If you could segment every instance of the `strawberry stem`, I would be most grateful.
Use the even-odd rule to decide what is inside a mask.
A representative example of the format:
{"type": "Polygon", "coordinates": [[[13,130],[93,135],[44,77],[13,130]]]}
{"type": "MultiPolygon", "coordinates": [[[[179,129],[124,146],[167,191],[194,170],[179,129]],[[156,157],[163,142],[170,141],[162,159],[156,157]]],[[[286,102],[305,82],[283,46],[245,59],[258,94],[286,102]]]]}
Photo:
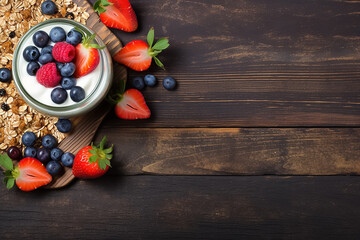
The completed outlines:
{"type": "Polygon", "coordinates": [[[113,5],[113,3],[109,2],[106,0],[99,0],[94,4],[93,9],[100,14],[105,12],[106,11],[106,7],[110,5],[113,5]]]}
{"type": "Polygon", "coordinates": [[[97,162],[99,166],[100,169],[105,170],[107,165],[108,166],[111,167],[110,161],[112,158],[112,154],[109,153],[111,153],[113,149],[113,145],[110,146],[112,147],[105,149],[104,148],[104,147],[106,143],[106,136],[104,136],[102,140],[98,146],[94,146],[92,142],[91,145],[92,147],[93,148],[88,151],[93,155],[90,156],[89,161],[90,163],[94,163],[97,162]]]}
{"type": "Polygon", "coordinates": [[[101,46],[95,43],[90,43],[96,38],[96,34],[95,33],[91,35],[88,34],[84,32],[78,28],[74,27],[76,28],[74,29],[82,34],[82,45],[86,48],[90,48],[88,47],[99,49],[104,49],[105,47],[106,46],[101,46]]]}
{"type": "Polygon", "coordinates": [[[170,46],[169,42],[167,38],[160,38],[153,46],[154,38],[154,28],[152,27],[149,31],[147,35],[147,41],[149,46],[148,53],[154,60],[157,65],[163,69],[165,69],[163,64],[156,56],[164,50],[168,48],[170,46]]]}

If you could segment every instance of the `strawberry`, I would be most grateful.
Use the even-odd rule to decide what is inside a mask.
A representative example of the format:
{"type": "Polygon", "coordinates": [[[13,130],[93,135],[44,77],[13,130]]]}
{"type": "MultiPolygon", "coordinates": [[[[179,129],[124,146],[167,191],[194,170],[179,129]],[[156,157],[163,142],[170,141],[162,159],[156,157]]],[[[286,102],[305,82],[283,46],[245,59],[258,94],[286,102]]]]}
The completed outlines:
{"type": "Polygon", "coordinates": [[[122,119],[132,120],[137,119],[145,119],[150,117],[151,113],[147,105],[141,92],[135,89],[129,89],[123,94],[109,94],[107,100],[115,105],[115,112],[118,117],[122,119]]]}
{"type": "Polygon", "coordinates": [[[78,44],[75,49],[75,56],[74,61],[76,69],[74,75],[75,78],[78,78],[88,74],[95,70],[98,65],[100,61],[100,58],[99,53],[97,49],[102,49],[106,47],[95,44],[90,43],[93,41],[96,36],[96,34],[89,36],[84,33],[81,30],[77,29],[76,30],[82,33],[83,35],[82,43],[78,44]]]}
{"type": "Polygon", "coordinates": [[[106,142],[106,137],[104,137],[98,146],[93,146],[93,143],[89,146],[84,147],[79,151],[75,157],[73,164],[73,169],[72,171],[74,176],[80,178],[87,178],[85,179],[93,178],[97,178],[101,176],[107,172],[109,168],[112,156],[111,151],[112,153],[113,146],[109,147],[111,148],[103,149],[106,142]]]}
{"type": "Polygon", "coordinates": [[[119,29],[128,32],[132,32],[136,30],[138,26],[137,19],[135,13],[130,4],[128,0],[98,0],[94,5],[94,10],[100,14],[100,19],[106,26],[119,29]]]}
{"type": "Polygon", "coordinates": [[[7,154],[2,154],[4,155],[0,155],[0,165],[7,170],[4,171],[5,178],[4,181],[8,189],[13,187],[14,183],[23,191],[31,191],[40,187],[48,184],[52,181],[52,177],[46,170],[45,166],[38,160],[34,158],[30,157],[25,158],[21,160],[16,168],[14,169],[12,161],[7,154]]]}
{"type": "Polygon", "coordinates": [[[116,53],[113,57],[114,60],[136,71],[142,71],[146,70],[150,67],[153,57],[155,62],[159,67],[164,68],[164,66],[156,56],[160,53],[165,49],[169,47],[169,43],[167,38],[160,38],[153,46],[154,38],[154,30],[155,29],[151,28],[147,36],[147,43],[141,40],[136,40],[132,41],[126,45],[116,53]]]}

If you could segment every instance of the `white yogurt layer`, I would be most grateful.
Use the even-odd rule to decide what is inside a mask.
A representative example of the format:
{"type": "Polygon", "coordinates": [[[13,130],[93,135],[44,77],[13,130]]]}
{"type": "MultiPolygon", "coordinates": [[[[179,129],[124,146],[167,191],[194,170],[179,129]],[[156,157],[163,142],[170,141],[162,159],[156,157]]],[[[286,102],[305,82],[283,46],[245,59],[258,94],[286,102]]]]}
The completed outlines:
{"type": "MultiPolygon", "coordinates": [[[[70,98],[70,90],[67,90],[68,96],[67,100],[63,104],[58,104],[54,103],[51,99],[51,93],[54,88],[47,88],[37,82],[36,76],[30,76],[26,70],[28,63],[23,57],[23,52],[26,47],[31,45],[36,47],[32,40],[32,35],[27,37],[22,44],[19,50],[19,56],[17,68],[18,73],[20,81],[25,91],[33,98],[45,105],[55,107],[65,107],[70,106],[77,103],[70,98]]],[[[84,89],[86,94],[85,98],[94,91],[100,79],[102,59],[95,70],[88,74],[80,78],[76,78],[76,86],[80,86],[84,89]]],[[[49,34],[52,28],[58,26],[62,27],[65,30],[66,34],[74,27],[67,24],[56,24],[44,27],[41,29],[49,34]]],[[[49,41],[49,45],[53,45],[56,43],[49,41]]],[[[38,48],[40,53],[42,48],[38,48]]]]}

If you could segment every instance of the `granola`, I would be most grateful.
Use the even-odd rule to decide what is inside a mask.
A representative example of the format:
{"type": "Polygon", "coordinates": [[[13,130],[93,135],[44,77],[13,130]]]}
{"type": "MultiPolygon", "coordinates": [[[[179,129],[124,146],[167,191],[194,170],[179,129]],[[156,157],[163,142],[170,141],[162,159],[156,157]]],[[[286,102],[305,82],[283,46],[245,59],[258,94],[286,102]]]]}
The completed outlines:
{"type": "MultiPolygon", "coordinates": [[[[85,24],[89,16],[85,9],[78,6],[70,0],[54,0],[59,10],[58,14],[50,16],[41,13],[41,0],[0,0],[0,68],[3,67],[11,68],[13,57],[13,52],[21,37],[33,26],[39,23],[52,18],[60,18],[64,17],[69,13],[74,16],[74,20],[85,24]]],[[[0,97],[0,105],[4,104],[10,108],[5,107],[0,109],[0,150],[4,151],[10,146],[16,146],[21,147],[21,137],[25,131],[32,131],[39,137],[49,134],[54,135],[60,143],[66,135],[58,131],[54,124],[59,120],[57,118],[44,115],[36,111],[26,104],[17,91],[12,80],[9,84],[0,82],[0,89],[6,89],[6,94],[0,97]]]]}

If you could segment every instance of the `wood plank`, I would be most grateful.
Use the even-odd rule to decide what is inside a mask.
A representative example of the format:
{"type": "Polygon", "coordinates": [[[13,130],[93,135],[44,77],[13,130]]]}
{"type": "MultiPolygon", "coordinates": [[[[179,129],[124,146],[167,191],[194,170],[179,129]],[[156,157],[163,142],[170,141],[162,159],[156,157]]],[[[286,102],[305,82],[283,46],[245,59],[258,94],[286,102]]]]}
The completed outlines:
{"type": "Polygon", "coordinates": [[[8,191],[2,186],[0,190],[0,216],[2,220],[0,226],[0,239],[6,239],[76,239],[115,239],[276,239],[357,239],[360,233],[359,220],[360,183],[358,177],[292,177],[288,178],[276,177],[204,177],[138,176],[130,177],[106,176],[95,181],[78,181],[67,189],[54,191],[38,191],[28,194],[15,189],[8,191]]]}
{"type": "MultiPolygon", "coordinates": [[[[306,126],[358,126],[360,119],[360,55],[358,29],[360,1],[302,0],[289,1],[283,0],[274,1],[254,0],[230,1],[214,0],[210,1],[198,0],[185,1],[145,0],[131,0],[139,19],[139,30],[134,33],[126,33],[113,28],[113,32],[125,43],[135,39],[146,39],[146,34],[150,27],[154,25],[157,37],[169,36],[171,47],[159,55],[168,70],[164,71],[154,67],[143,73],[130,71],[128,76],[143,76],[148,73],[155,74],[160,80],[167,75],[175,76],[179,84],[177,91],[171,92],[164,90],[160,84],[155,88],[148,88],[143,92],[153,113],[152,119],[140,123],[145,127],[199,127],[306,126]]],[[[125,121],[117,121],[111,123],[118,126],[137,126],[139,122],[125,121]]]]}
{"type": "Polygon", "coordinates": [[[109,171],[115,174],[135,175],[140,174],[193,175],[261,175],[265,174],[278,175],[317,175],[360,174],[360,129],[356,128],[222,128],[190,128],[170,129],[166,128],[154,129],[141,128],[117,129],[103,121],[104,123],[97,133],[95,139],[98,143],[105,134],[108,138],[108,142],[114,143],[114,158],[112,162],[113,168],[109,171]]]}

